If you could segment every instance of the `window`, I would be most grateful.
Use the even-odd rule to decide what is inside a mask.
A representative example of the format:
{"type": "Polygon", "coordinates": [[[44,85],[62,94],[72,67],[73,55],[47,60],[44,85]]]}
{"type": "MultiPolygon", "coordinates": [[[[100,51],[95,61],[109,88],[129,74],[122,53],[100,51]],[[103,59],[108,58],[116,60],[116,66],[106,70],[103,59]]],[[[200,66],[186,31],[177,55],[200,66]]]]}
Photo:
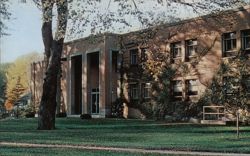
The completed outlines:
{"type": "Polygon", "coordinates": [[[242,49],[245,50],[250,50],[250,29],[246,30],[243,30],[241,34],[242,40],[242,49]]]}
{"type": "Polygon", "coordinates": [[[130,99],[134,100],[132,99],[138,99],[138,94],[139,96],[138,91],[138,84],[131,84],[129,85],[130,89],[130,99]]]}
{"type": "Polygon", "coordinates": [[[245,75],[247,76],[243,76],[243,86],[246,90],[247,94],[250,94],[250,75],[245,75]]]}
{"type": "Polygon", "coordinates": [[[176,96],[182,96],[182,81],[181,80],[177,80],[172,82],[173,84],[173,95],[176,96]]]}
{"type": "Polygon", "coordinates": [[[188,40],[185,42],[186,48],[186,56],[188,57],[192,57],[196,55],[197,51],[197,39],[192,39],[194,40],[188,40]]]}
{"type": "Polygon", "coordinates": [[[231,33],[227,33],[223,34],[223,52],[224,54],[222,55],[226,56],[224,57],[231,56],[235,55],[236,45],[236,32],[229,32],[231,33]]]}
{"type": "Polygon", "coordinates": [[[224,92],[228,95],[234,94],[237,93],[239,86],[239,79],[235,78],[231,76],[227,76],[229,77],[224,77],[223,80],[223,86],[224,92]]]}
{"type": "Polygon", "coordinates": [[[190,79],[192,80],[186,80],[187,91],[187,95],[198,95],[198,80],[194,79],[190,79]]]}
{"type": "Polygon", "coordinates": [[[151,84],[149,83],[144,83],[143,82],[142,87],[143,98],[150,98],[151,92],[151,84]]]}
{"type": "Polygon", "coordinates": [[[130,64],[133,65],[137,65],[138,63],[138,49],[132,49],[134,50],[130,50],[130,64]]]}
{"type": "Polygon", "coordinates": [[[177,58],[181,58],[181,42],[175,42],[177,43],[172,43],[171,46],[171,52],[174,59],[177,58]]]}

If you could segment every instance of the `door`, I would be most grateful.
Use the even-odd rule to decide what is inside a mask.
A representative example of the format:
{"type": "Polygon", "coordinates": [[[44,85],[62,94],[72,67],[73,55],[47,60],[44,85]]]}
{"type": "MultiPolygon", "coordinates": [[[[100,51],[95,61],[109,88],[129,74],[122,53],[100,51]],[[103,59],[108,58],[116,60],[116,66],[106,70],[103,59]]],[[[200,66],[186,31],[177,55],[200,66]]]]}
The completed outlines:
{"type": "Polygon", "coordinates": [[[96,89],[92,89],[91,96],[91,113],[94,114],[99,114],[99,88],[94,88],[96,89]]]}

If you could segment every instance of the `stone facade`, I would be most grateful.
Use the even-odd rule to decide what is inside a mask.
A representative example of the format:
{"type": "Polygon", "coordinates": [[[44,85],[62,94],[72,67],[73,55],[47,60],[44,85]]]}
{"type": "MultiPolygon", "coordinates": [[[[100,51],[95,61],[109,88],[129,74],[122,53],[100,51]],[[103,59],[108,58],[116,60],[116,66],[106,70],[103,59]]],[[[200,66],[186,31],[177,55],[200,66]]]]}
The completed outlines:
{"type": "MultiPolygon", "coordinates": [[[[157,48],[160,53],[169,54],[169,61],[172,62],[172,66],[180,62],[186,66],[188,71],[185,75],[181,74],[176,74],[172,81],[174,88],[172,88],[173,96],[180,100],[188,99],[195,102],[202,96],[205,90],[212,80],[214,76],[219,69],[221,63],[227,59],[236,55],[238,51],[246,50],[246,56],[249,55],[250,8],[246,7],[214,14],[166,25],[162,25],[145,30],[118,35],[119,34],[104,34],[85,38],[65,43],[63,52],[62,63],[62,80],[61,84],[62,94],[62,104],[65,108],[61,111],[66,111],[68,115],[90,114],[94,117],[107,117],[111,115],[111,104],[118,98],[123,97],[126,112],[124,112],[125,117],[140,116],[144,119],[143,110],[141,115],[139,110],[134,110],[133,102],[151,102],[151,83],[143,71],[141,64],[146,60],[145,54],[149,48],[157,48]],[[198,62],[194,65],[194,59],[199,56],[200,57],[198,62]],[[129,112],[132,107],[133,111],[129,112]],[[135,111],[137,115],[133,115],[135,111]]],[[[33,79],[38,76],[38,69],[34,69],[33,79]]],[[[37,98],[36,89],[34,89],[32,94],[37,98]]],[[[246,60],[250,65],[250,59],[246,60]]]]}

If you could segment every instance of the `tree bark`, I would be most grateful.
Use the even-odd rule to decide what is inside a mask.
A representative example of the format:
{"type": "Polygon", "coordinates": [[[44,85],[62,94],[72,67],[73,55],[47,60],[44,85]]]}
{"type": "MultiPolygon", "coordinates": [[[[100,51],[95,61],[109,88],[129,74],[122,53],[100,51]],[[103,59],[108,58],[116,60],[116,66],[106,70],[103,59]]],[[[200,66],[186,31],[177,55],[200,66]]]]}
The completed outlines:
{"type": "Polygon", "coordinates": [[[67,22],[67,15],[68,11],[67,0],[54,0],[56,1],[48,0],[42,0],[43,16],[44,23],[42,29],[43,40],[45,49],[45,54],[46,70],[45,77],[43,85],[43,91],[39,109],[38,115],[38,130],[50,130],[55,129],[55,118],[57,102],[56,98],[57,92],[58,79],[57,77],[59,73],[61,64],[61,58],[67,22]],[[58,22],[57,24],[57,28],[54,39],[52,37],[52,11],[54,3],[56,3],[58,16],[57,17],[58,22]]]}

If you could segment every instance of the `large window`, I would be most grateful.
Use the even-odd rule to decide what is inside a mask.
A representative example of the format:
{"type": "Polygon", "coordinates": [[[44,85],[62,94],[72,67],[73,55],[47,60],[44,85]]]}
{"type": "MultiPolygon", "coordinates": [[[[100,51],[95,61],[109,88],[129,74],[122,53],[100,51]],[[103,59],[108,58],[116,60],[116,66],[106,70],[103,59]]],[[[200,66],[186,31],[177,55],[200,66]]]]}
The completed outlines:
{"type": "Polygon", "coordinates": [[[236,78],[231,76],[226,76],[228,77],[224,77],[223,80],[223,87],[225,94],[229,95],[234,94],[238,92],[239,84],[239,79],[236,78]]]}
{"type": "Polygon", "coordinates": [[[188,95],[198,95],[198,80],[194,79],[189,79],[191,80],[186,80],[187,94],[188,95]]]}
{"type": "Polygon", "coordinates": [[[231,33],[227,33],[223,34],[223,56],[226,57],[235,55],[236,47],[236,32],[229,32],[231,33]]]}
{"type": "Polygon", "coordinates": [[[138,90],[139,92],[138,85],[136,82],[135,84],[131,84],[129,85],[130,93],[130,99],[135,100],[133,99],[138,99],[139,96],[137,95],[139,95],[138,90]]]}
{"type": "Polygon", "coordinates": [[[177,42],[175,43],[171,43],[171,50],[172,56],[174,59],[181,58],[182,54],[181,53],[181,42],[177,42]]]}
{"type": "Polygon", "coordinates": [[[196,55],[197,51],[197,39],[191,39],[193,40],[188,40],[185,42],[186,52],[186,56],[187,58],[192,57],[194,57],[196,55]]]}
{"type": "Polygon", "coordinates": [[[151,96],[151,84],[149,83],[144,83],[143,82],[142,87],[143,98],[150,98],[151,96]]]}
{"type": "Polygon", "coordinates": [[[241,32],[242,42],[242,49],[245,50],[249,50],[250,52],[250,29],[246,29],[248,30],[244,30],[241,32]]]}
{"type": "Polygon", "coordinates": [[[130,50],[130,64],[133,65],[137,65],[138,63],[138,49],[132,49],[134,50],[130,50]]]}

